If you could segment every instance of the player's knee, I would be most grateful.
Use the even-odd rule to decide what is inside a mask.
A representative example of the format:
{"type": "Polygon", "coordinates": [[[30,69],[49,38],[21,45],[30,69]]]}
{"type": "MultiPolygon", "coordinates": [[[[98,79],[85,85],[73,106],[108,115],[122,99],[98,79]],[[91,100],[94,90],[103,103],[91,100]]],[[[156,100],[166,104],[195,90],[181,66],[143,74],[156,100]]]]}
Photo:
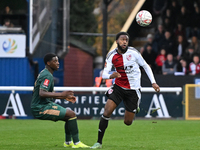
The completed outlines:
{"type": "Polygon", "coordinates": [[[72,118],[76,117],[76,115],[74,111],[68,109],[66,113],[66,116],[70,117],[68,118],[72,118]]]}
{"type": "Polygon", "coordinates": [[[124,124],[126,124],[128,126],[132,124],[132,120],[124,120],[124,124]]]}
{"type": "Polygon", "coordinates": [[[76,117],[76,115],[74,111],[72,111],[72,118],[75,117],[76,117]]]}

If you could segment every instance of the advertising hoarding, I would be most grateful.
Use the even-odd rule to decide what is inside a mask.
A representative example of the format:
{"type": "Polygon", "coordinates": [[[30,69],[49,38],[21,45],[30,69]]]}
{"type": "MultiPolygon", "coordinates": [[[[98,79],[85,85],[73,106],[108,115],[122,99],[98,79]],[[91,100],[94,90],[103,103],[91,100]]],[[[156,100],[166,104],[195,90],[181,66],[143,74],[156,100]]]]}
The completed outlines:
{"type": "Polygon", "coordinates": [[[22,34],[3,34],[1,35],[0,36],[0,57],[7,58],[11,58],[16,57],[14,58],[18,57],[22,58],[26,56],[26,48],[25,50],[26,46],[25,47],[26,43],[26,36],[22,34]]]}
{"type": "MultiPolygon", "coordinates": [[[[140,105],[141,112],[137,114],[137,117],[149,118],[153,117],[160,118],[176,118],[183,117],[182,94],[178,95],[170,93],[163,93],[155,94],[143,93],[140,105]]],[[[99,117],[103,114],[104,110],[104,106],[107,100],[107,97],[103,94],[94,95],[90,94],[85,95],[77,94],[79,95],[75,95],[77,99],[77,101],[73,105],[72,103],[65,100],[56,99],[55,102],[56,103],[64,107],[65,108],[72,109],[76,114],[79,118],[86,118],[99,117]]],[[[0,94],[1,99],[0,104],[0,116],[9,117],[9,116],[24,117],[33,117],[30,108],[32,94],[22,94],[14,93],[16,94],[10,93],[12,94],[0,94]]],[[[123,103],[120,103],[120,104],[113,113],[112,117],[123,117],[125,112],[125,109],[123,103]]]]}

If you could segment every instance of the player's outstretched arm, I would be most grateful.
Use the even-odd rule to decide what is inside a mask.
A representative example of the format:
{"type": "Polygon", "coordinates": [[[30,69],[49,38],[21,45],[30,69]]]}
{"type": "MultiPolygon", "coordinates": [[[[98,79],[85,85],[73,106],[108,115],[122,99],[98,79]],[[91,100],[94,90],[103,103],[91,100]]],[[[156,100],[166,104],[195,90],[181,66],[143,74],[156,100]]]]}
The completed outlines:
{"type": "Polygon", "coordinates": [[[76,96],[75,98],[74,93],[73,91],[65,91],[57,93],[53,92],[49,92],[42,89],[40,89],[39,93],[40,97],[50,98],[59,99],[65,99],[72,102],[73,104],[76,100],[76,96]]]}
{"type": "Polygon", "coordinates": [[[152,86],[156,92],[160,92],[160,87],[155,83],[153,83],[152,86]]]}
{"type": "Polygon", "coordinates": [[[110,79],[118,78],[122,76],[117,72],[113,72],[110,76],[110,79]]]}

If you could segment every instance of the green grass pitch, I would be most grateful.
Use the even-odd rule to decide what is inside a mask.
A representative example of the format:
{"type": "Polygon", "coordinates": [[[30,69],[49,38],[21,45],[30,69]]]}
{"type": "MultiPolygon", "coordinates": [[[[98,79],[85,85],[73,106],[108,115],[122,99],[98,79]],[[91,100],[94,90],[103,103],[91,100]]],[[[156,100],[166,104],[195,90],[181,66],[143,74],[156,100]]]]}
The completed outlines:
{"type": "MultiPolygon", "coordinates": [[[[110,120],[109,125],[105,134],[103,141],[103,149],[110,150],[175,150],[200,150],[200,121],[171,120],[135,120],[131,126],[127,126],[123,124],[123,120],[110,120]]],[[[57,150],[72,149],[70,148],[63,148],[64,136],[64,122],[59,121],[57,122],[37,120],[27,120],[7,119],[5,120],[0,120],[0,149],[3,150],[57,150]]],[[[80,140],[91,147],[96,141],[97,139],[97,133],[99,120],[78,120],[79,131],[80,135],[80,140]]]]}

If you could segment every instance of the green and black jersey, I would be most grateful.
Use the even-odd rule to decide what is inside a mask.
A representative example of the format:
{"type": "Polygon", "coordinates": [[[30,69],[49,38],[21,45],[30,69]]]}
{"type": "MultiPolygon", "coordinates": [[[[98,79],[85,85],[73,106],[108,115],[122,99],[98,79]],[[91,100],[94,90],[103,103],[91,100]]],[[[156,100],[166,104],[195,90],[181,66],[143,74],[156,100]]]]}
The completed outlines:
{"type": "Polygon", "coordinates": [[[33,93],[31,105],[31,109],[39,109],[43,108],[46,104],[51,103],[53,99],[51,98],[41,98],[39,94],[40,89],[42,89],[49,92],[52,92],[54,87],[53,75],[46,69],[46,68],[42,70],[38,76],[36,81],[35,82],[33,93]]]}

